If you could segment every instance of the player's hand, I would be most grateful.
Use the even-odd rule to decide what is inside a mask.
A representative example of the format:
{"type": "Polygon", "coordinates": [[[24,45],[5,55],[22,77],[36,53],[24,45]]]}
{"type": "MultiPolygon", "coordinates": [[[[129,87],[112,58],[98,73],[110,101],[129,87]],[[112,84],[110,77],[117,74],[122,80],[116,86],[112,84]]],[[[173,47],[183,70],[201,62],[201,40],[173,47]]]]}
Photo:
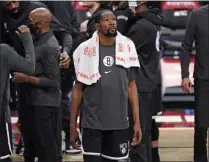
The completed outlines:
{"type": "Polygon", "coordinates": [[[71,125],[70,128],[70,143],[74,149],[79,149],[79,145],[76,143],[76,139],[77,139],[79,135],[78,136],[78,132],[76,128],[76,127],[71,125]]]}
{"type": "Polygon", "coordinates": [[[25,25],[20,25],[22,26],[18,27],[18,31],[17,29],[16,34],[20,36],[21,35],[27,32],[30,32],[29,28],[25,25]]]}
{"type": "Polygon", "coordinates": [[[182,79],[182,81],[181,86],[183,91],[187,93],[192,93],[192,83],[190,79],[189,78],[186,78],[182,79]]]}
{"type": "Polygon", "coordinates": [[[70,62],[71,60],[68,54],[66,53],[68,52],[63,52],[63,54],[62,52],[60,56],[60,60],[59,64],[60,68],[64,68],[65,69],[69,68],[70,62]]]}
{"type": "Polygon", "coordinates": [[[134,129],[134,133],[133,138],[131,144],[131,146],[135,146],[139,144],[140,144],[142,138],[142,134],[140,124],[135,124],[133,128],[134,129]]]}
{"type": "Polygon", "coordinates": [[[25,74],[17,72],[14,72],[14,76],[12,80],[17,83],[23,83],[27,82],[28,76],[25,74]]]}

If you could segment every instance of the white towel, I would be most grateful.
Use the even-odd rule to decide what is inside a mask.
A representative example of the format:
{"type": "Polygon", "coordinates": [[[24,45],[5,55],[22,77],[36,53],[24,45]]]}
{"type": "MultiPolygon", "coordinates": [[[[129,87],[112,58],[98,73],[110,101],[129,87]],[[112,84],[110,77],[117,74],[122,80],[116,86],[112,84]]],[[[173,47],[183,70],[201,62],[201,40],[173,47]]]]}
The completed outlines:
{"type": "MultiPolygon", "coordinates": [[[[86,41],[79,45],[79,47],[74,51],[73,56],[74,63],[77,80],[78,81],[84,84],[89,85],[90,85],[97,82],[101,76],[99,72],[99,40],[97,30],[90,39],[86,41]]],[[[140,67],[140,66],[135,46],[133,42],[128,38],[122,35],[118,32],[117,31],[116,41],[116,45],[115,64],[121,66],[125,68],[136,67],[140,67]]]]}

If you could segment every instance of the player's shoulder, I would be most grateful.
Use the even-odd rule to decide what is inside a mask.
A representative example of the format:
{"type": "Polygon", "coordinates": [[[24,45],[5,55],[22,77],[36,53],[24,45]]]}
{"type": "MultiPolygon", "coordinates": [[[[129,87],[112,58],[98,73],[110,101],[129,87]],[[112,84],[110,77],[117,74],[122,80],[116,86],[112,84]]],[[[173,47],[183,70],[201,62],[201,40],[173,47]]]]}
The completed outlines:
{"type": "Polygon", "coordinates": [[[1,53],[0,51],[1,58],[5,59],[5,56],[7,56],[5,49],[6,51],[8,47],[8,45],[6,44],[0,44],[1,53]]]}
{"type": "Polygon", "coordinates": [[[1,50],[2,49],[9,48],[10,46],[8,44],[2,43],[0,45],[1,50]]]}
{"type": "Polygon", "coordinates": [[[192,10],[192,14],[195,15],[196,15],[203,12],[207,11],[208,13],[208,9],[209,5],[204,5],[206,6],[201,6],[200,8],[194,9],[192,10]]]}
{"type": "Polygon", "coordinates": [[[15,52],[14,48],[7,44],[3,43],[1,43],[0,46],[0,51],[1,49],[0,55],[1,61],[6,61],[9,57],[9,56],[13,55],[11,54],[15,52]]]}
{"type": "Polygon", "coordinates": [[[4,54],[8,55],[8,53],[10,50],[14,50],[14,48],[7,44],[3,43],[0,44],[1,53],[4,54]]]}

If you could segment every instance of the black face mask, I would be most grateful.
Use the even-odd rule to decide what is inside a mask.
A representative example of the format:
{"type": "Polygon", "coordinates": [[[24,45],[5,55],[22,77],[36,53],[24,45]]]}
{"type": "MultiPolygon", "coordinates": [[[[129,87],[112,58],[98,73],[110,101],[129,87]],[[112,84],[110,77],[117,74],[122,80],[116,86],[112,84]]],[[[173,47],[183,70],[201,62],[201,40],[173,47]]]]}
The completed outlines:
{"type": "Polygon", "coordinates": [[[32,36],[35,37],[39,36],[41,32],[40,31],[39,27],[38,26],[39,22],[35,23],[37,24],[31,24],[29,21],[27,25],[30,30],[32,36]]]}

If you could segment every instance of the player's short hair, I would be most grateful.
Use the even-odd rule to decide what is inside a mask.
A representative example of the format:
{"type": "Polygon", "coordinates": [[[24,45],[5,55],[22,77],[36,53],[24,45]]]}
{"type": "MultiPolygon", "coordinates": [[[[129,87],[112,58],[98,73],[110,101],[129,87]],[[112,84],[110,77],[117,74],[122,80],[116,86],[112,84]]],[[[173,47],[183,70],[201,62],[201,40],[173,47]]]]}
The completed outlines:
{"type": "Polygon", "coordinates": [[[107,10],[102,10],[97,13],[96,14],[94,20],[95,23],[99,23],[100,22],[102,18],[102,14],[105,12],[111,12],[115,15],[113,11],[111,10],[109,10],[105,9],[107,10]]]}

